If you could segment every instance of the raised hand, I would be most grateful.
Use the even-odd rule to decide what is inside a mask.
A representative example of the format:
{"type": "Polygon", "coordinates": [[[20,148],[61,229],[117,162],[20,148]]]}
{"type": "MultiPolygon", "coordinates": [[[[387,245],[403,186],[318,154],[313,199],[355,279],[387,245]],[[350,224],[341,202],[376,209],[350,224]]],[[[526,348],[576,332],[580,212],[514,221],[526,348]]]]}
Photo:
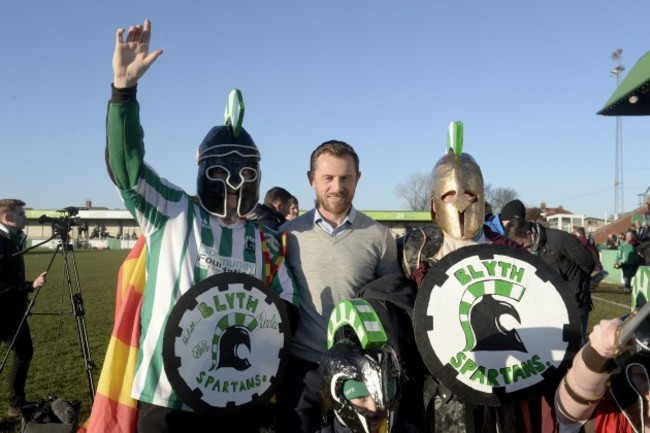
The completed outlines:
{"type": "Polygon", "coordinates": [[[116,33],[116,42],[113,60],[114,79],[113,83],[116,88],[126,88],[135,86],[139,80],[163,51],[159,49],[149,53],[149,44],[151,36],[151,23],[149,19],[145,19],[144,25],[131,26],[128,30],[125,41],[124,36],[125,29],[119,28],[116,33]]]}

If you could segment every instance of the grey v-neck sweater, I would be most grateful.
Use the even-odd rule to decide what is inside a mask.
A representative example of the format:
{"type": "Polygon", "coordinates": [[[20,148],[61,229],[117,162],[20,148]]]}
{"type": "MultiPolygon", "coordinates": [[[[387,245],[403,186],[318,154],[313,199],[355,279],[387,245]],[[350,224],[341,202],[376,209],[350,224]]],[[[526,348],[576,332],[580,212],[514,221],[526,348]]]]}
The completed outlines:
{"type": "Polygon", "coordinates": [[[314,223],[314,209],[284,225],[280,229],[288,232],[287,263],[295,278],[300,295],[300,322],[292,344],[291,353],[299,358],[318,363],[326,348],[327,326],[333,306],[340,300],[354,298],[359,290],[369,282],[384,275],[395,272],[400,272],[397,256],[395,239],[388,228],[376,222],[361,212],[357,213],[352,225],[337,236],[332,237],[314,223]]]}

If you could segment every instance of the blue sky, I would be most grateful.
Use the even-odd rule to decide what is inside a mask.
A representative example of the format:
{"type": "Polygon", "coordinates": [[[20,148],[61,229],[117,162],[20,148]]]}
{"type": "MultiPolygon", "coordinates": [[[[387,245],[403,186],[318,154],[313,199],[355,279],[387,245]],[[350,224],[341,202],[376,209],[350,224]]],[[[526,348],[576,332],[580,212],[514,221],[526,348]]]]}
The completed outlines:
{"type": "MultiPolygon", "coordinates": [[[[608,74],[615,64],[609,55],[620,46],[627,71],[650,47],[646,2],[578,1],[358,1],[149,1],[4,1],[0,2],[0,81],[0,142],[3,158],[1,196],[22,198],[35,208],[61,208],[91,199],[96,207],[124,208],[104,169],[105,115],[112,77],[111,61],[116,28],[152,19],[152,48],[165,50],[140,83],[138,92],[148,161],[161,175],[194,193],[196,174],[194,158],[197,146],[210,128],[221,123],[226,97],[231,87],[241,87],[247,108],[244,123],[262,152],[262,192],[280,184],[297,196],[304,210],[312,206],[314,196],[306,177],[310,152],[323,141],[334,138],[348,141],[360,154],[362,175],[354,203],[360,210],[404,210],[407,206],[395,193],[395,186],[414,172],[428,172],[444,151],[447,126],[454,119],[465,123],[465,148],[481,165],[486,182],[495,187],[512,187],[529,207],[545,203],[599,218],[614,212],[615,119],[595,115],[615,90],[616,80],[608,74]]],[[[638,196],[650,186],[649,136],[650,117],[623,118],[624,208],[629,211],[638,205],[638,196]]]]}

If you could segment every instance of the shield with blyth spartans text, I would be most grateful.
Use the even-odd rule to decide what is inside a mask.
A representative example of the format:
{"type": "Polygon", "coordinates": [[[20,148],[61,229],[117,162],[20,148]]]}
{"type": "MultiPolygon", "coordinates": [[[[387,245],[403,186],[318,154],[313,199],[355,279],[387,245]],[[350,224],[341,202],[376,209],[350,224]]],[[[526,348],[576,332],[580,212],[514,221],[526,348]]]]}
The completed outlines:
{"type": "Polygon", "coordinates": [[[261,281],[248,275],[239,273],[223,273],[207,278],[191,288],[180,297],[170,315],[165,330],[163,345],[163,356],[165,371],[172,387],[185,404],[198,412],[216,415],[231,415],[241,410],[254,408],[267,402],[275,393],[280,382],[286,365],[289,334],[288,316],[281,300],[261,281]]]}
{"type": "Polygon", "coordinates": [[[534,397],[555,387],[568,368],[573,357],[580,347],[580,319],[574,292],[560,276],[542,260],[527,252],[500,245],[483,244],[465,247],[448,254],[429,270],[419,290],[415,305],[414,326],[418,348],[429,371],[461,400],[476,404],[493,406],[534,397]]]}

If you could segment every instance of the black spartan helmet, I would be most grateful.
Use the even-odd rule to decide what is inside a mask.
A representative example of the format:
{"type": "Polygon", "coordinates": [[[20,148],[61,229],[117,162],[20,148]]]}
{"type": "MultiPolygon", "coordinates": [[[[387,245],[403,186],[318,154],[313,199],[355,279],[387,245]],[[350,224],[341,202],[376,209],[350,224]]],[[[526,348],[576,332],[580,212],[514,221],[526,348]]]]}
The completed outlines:
{"type": "Polygon", "coordinates": [[[244,107],[240,90],[234,89],[230,94],[228,107],[226,108],[225,125],[214,127],[210,130],[200,145],[197,154],[198,173],[197,178],[197,192],[201,206],[209,212],[219,217],[225,217],[227,213],[227,198],[229,190],[237,193],[237,216],[242,218],[252,210],[258,201],[261,176],[259,164],[260,154],[252,138],[241,125],[243,118],[244,107]],[[233,109],[233,100],[237,106],[233,109]],[[239,110],[236,114],[235,109],[239,110]]]}
{"type": "Polygon", "coordinates": [[[342,424],[348,427],[352,433],[370,433],[370,425],[371,419],[383,418],[382,422],[386,422],[386,431],[390,431],[393,415],[397,405],[397,389],[400,369],[395,352],[387,344],[380,348],[362,350],[359,344],[349,339],[344,339],[335,343],[324,355],[320,363],[320,369],[321,380],[319,392],[321,407],[324,417],[332,410],[342,424]],[[369,414],[364,410],[356,407],[344,396],[344,386],[347,381],[354,381],[364,383],[369,395],[376,402],[377,410],[376,414],[369,414]]]}

